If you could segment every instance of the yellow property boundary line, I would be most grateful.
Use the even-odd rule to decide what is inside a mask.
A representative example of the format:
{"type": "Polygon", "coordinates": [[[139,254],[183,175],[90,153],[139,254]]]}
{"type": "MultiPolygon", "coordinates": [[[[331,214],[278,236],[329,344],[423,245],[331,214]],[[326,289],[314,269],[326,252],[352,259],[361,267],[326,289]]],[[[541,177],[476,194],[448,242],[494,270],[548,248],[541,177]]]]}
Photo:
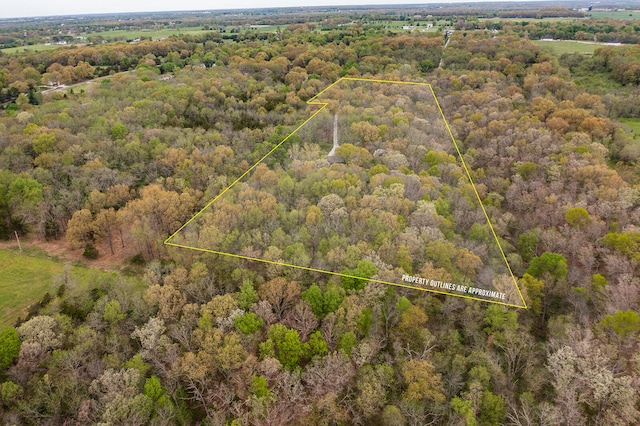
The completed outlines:
{"type": "Polygon", "coordinates": [[[372,79],[343,77],[331,84],[307,101],[307,104],[321,106],[310,117],[292,131],[280,142],[209,202],[190,219],[165,240],[164,244],[168,246],[188,249],[246,260],[255,261],[281,266],[300,269],[308,271],[333,275],[347,278],[362,279],[366,278],[313,268],[245,256],[237,254],[221,252],[209,249],[179,244],[171,242],[172,239],[197,218],[232,187],[243,179],[261,163],[322,111],[329,103],[315,100],[342,81],[351,81],[424,86],[428,87],[432,94],[436,105],[455,148],[465,172],[469,180],[498,247],[501,255],[509,272],[522,303],[521,305],[497,301],[466,295],[453,293],[375,279],[366,279],[370,281],[400,287],[485,302],[518,308],[527,308],[526,303],[492,224],[471,176],[468,168],[432,87],[429,83],[398,81],[379,79],[372,79]]]}

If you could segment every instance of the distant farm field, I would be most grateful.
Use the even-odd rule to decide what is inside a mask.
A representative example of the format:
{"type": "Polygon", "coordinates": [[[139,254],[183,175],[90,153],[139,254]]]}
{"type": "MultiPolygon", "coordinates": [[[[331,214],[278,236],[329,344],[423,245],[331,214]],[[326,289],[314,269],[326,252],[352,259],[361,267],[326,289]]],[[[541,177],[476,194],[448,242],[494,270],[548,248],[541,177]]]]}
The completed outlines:
{"type": "Polygon", "coordinates": [[[606,46],[606,44],[600,43],[591,43],[567,40],[534,40],[533,43],[541,47],[548,48],[553,51],[554,54],[561,55],[567,53],[576,53],[592,55],[596,49],[606,46]]]}
{"type": "Polygon", "coordinates": [[[604,18],[613,19],[640,19],[640,10],[628,10],[624,11],[595,11],[589,13],[591,18],[596,19],[606,19],[604,18]]]}
{"type": "Polygon", "coordinates": [[[1,49],[0,51],[5,54],[11,54],[28,51],[29,52],[33,52],[51,50],[68,47],[64,45],[50,44],[49,45],[43,44],[36,44],[34,45],[23,46],[1,49]]]}
{"type": "Polygon", "coordinates": [[[205,32],[202,27],[185,27],[183,28],[164,28],[155,30],[151,29],[121,30],[115,30],[96,32],[82,33],[82,37],[102,37],[106,40],[130,40],[142,37],[156,39],[167,37],[176,34],[195,34],[205,32]]]}
{"type": "Polygon", "coordinates": [[[248,26],[236,27],[231,27],[240,30],[250,30],[255,31],[261,33],[272,33],[277,31],[286,27],[288,25],[249,25],[248,26]]]}
{"type": "MultiPolygon", "coordinates": [[[[183,34],[181,35],[202,33],[206,31],[201,27],[187,27],[181,28],[164,28],[155,30],[151,29],[121,30],[92,32],[78,34],[79,37],[89,38],[90,37],[101,37],[105,40],[110,41],[122,41],[133,40],[139,38],[150,38],[155,40],[168,37],[172,35],[183,34]]],[[[60,48],[68,48],[72,46],[78,46],[86,43],[86,40],[76,40],[73,44],[61,45],[55,43],[39,44],[0,49],[4,54],[10,54],[21,53],[26,51],[33,52],[52,50],[60,48]]]]}
{"type": "Polygon", "coordinates": [[[385,29],[394,32],[405,31],[409,31],[408,29],[404,29],[405,26],[411,27],[411,26],[415,27],[415,31],[426,32],[437,32],[441,28],[446,26],[448,22],[445,20],[440,20],[436,21],[434,20],[418,21],[410,22],[412,21],[390,20],[387,21],[383,20],[374,20],[369,23],[375,25],[377,24],[384,25],[385,29]],[[430,27],[427,26],[430,24],[434,25],[430,27]]]}
{"type": "Polygon", "coordinates": [[[478,21],[490,21],[495,22],[506,21],[514,23],[527,22],[533,23],[550,22],[567,22],[586,19],[579,17],[556,17],[534,18],[533,17],[527,18],[511,18],[494,17],[490,18],[479,18],[478,21]]]}

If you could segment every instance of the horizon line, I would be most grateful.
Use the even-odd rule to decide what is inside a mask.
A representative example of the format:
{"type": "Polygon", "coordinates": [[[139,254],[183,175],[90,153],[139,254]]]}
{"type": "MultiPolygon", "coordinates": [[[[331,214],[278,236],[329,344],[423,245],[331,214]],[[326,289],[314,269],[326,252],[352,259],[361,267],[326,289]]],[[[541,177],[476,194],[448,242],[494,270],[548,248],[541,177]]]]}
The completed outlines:
{"type": "MultiPolygon", "coordinates": [[[[197,14],[235,12],[281,10],[287,9],[294,10],[321,9],[349,9],[353,8],[362,9],[380,7],[387,8],[436,7],[459,5],[471,5],[504,3],[525,5],[529,3],[548,3],[557,4],[558,2],[551,0],[522,0],[514,2],[510,0],[428,0],[421,2],[410,2],[398,4],[391,3],[387,0],[378,2],[374,0],[370,3],[357,3],[331,4],[267,6],[241,6],[233,8],[210,8],[206,9],[196,8],[190,9],[160,10],[116,11],[94,12],[90,11],[84,12],[75,12],[55,14],[43,14],[39,15],[33,14],[0,16],[0,21],[21,20],[37,20],[51,18],[72,18],[98,16],[123,15],[168,14],[197,14]]],[[[561,3],[580,3],[580,0],[561,0],[561,3]]],[[[601,0],[601,3],[614,2],[616,0],[601,0]]]]}

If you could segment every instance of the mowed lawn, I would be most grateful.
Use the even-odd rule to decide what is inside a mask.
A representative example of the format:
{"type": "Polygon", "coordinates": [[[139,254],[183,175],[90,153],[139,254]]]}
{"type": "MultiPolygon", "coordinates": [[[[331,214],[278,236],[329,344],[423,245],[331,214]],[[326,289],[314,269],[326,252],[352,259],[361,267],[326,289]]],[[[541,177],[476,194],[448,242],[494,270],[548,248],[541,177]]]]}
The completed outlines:
{"type": "Polygon", "coordinates": [[[25,316],[30,305],[41,300],[45,293],[52,290],[52,277],[63,272],[65,264],[48,258],[25,255],[2,249],[0,253],[0,327],[13,325],[18,318],[25,316]]]}

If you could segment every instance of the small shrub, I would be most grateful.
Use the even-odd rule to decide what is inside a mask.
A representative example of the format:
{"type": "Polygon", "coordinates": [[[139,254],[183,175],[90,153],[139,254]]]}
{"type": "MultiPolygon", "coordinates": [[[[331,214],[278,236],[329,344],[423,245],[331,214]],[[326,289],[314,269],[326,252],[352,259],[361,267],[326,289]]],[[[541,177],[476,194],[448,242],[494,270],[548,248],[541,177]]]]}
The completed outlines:
{"type": "Polygon", "coordinates": [[[98,250],[97,249],[93,244],[89,243],[88,242],[85,246],[84,253],[83,251],[83,256],[88,259],[97,259],[99,254],[98,250]]]}

